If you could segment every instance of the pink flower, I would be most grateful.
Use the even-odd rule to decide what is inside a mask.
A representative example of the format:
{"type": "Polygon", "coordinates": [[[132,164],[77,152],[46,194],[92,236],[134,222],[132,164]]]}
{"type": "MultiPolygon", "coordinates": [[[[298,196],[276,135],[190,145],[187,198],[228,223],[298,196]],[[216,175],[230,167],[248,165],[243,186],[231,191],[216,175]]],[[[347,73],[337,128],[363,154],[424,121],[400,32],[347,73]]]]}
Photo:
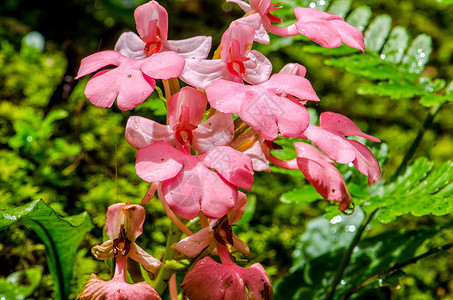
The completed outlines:
{"type": "Polygon", "coordinates": [[[233,264],[219,264],[209,257],[205,257],[197,263],[193,269],[189,272],[181,285],[184,292],[190,299],[205,300],[211,300],[234,299],[240,300],[255,299],[257,300],[272,299],[273,293],[272,287],[269,279],[263,267],[258,263],[253,264],[250,268],[243,268],[233,264]]]}
{"type": "Polygon", "coordinates": [[[228,114],[217,113],[205,121],[201,122],[207,102],[206,97],[204,93],[191,87],[184,87],[167,101],[168,125],[162,125],[154,121],[138,116],[133,116],[129,118],[126,128],[126,139],[134,148],[139,149],[158,141],[164,141],[171,145],[180,149],[189,146],[199,153],[203,153],[219,145],[226,145],[230,143],[233,137],[234,132],[234,128],[232,116],[228,114]]]}
{"type": "Polygon", "coordinates": [[[241,192],[239,192],[237,200],[232,210],[225,216],[219,219],[211,220],[210,225],[198,231],[198,232],[183,239],[177,243],[173,244],[171,248],[189,257],[195,258],[197,256],[207,247],[212,244],[221,239],[220,235],[226,234],[226,242],[244,255],[249,255],[249,247],[235,235],[231,230],[231,226],[237,223],[242,218],[247,202],[247,198],[245,194],[241,192]],[[222,231],[226,233],[221,233],[222,231]]]}
{"type": "Polygon", "coordinates": [[[105,229],[110,239],[99,246],[93,247],[92,252],[97,259],[106,259],[115,257],[115,272],[113,278],[106,282],[100,279],[93,273],[89,280],[77,299],[119,299],[161,299],[155,290],[145,281],[134,284],[130,284],[126,282],[127,259],[130,258],[139,262],[153,279],[157,271],[161,267],[161,262],[148,254],[135,243],[136,238],[142,233],[142,227],[145,217],[145,211],[143,207],[139,205],[131,205],[127,203],[120,203],[109,206],[107,212],[105,229]]]}
{"type": "Polygon", "coordinates": [[[343,178],[341,174],[336,168],[334,162],[324,155],[314,147],[306,143],[298,142],[294,144],[297,155],[297,165],[307,179],[321,196],[325,199],[338,202],[340,203],[339,208],[342,211],[348,208],[351,202],[351,197],[347,189],[343,178]]]}
{"type": "Polygon", "coordinates": [[[140,104],[151,94],[155,87],[155,79],[168,79],[179,76],[184,66],[184,59],[174,52],[169,51],[155,54],[144,59],[131,59],[124,56],[118,52],[109,50],[93,54],[83,59],[76,79],[80,78],[96,71],[104,67],[111,65],[117,66],[117,68],[98,71],[88,82],[85,90],[85,94],[90,101],[96,106],[102,108],[111,107],[117,98],[119,108],[123,110],[128,110],[132,109],[140,104]]]}
{"type": "Polygon", "coordinates": [[[211,106],[223,113],[237,113],[242,120],[257,131],[261,136],[267,140],[272,140],[276,138],[280,132],[282,136],[290,138],[299,137],[309,125],[309,118],[307,110],[299,101],[287,96],[290,95],[299,99],[317,101],[319,100],[309,81],[301,76],[290,74],[279,73],[271,76],[269,80],[260,84],[254,85],[246,85],[219,79],[210,84],[206,89],[206,93],[211,106]]]}
{"type": "Polygon", "coordinates": [[[376,183],[380,179],[381,173],[380,167],[376,159],[369,149],[358,141],[346,139],[345,137],[353,135],[362,137],[375,142],[380,142],[380,140],[374,137],[364,133],[348,118],[340,114],[329,112],[325,112],[320,115],[320,127],[310,125],[304,132],[302,137],[310,140],[322,151],[331,158],[340,163],[345,164],[352,162],[360,172],[368,177],[368,184],[376,183]]]}
{"type": "Polygon", "coordinates": [[[163,182],[162,191],[165,199],[173,211],[183,218],[192,219],[198,214],[200,207],[205,215],[210,218],[220,218],[231,210],[235,205],[238,193],[237,188],[251,189],[253,182],[253,173],[251,160],[248,156],[227,146],[218,146],[201,155],[195,156],[182,152],[163,142],[156,142],[137,151],[136,170],[139,177],[148,182],[163,182]]]}
{"type": "Polygon", "coordinates": [[[241,83],[245,81],[252,84],[260,83],[268,79],[272,71],[272,64],[264,55],[257,51],[251,50],[254,34],[254,30],[252,27],[233,22],[229,28],[227,29],[222,37],[220,59],[207,60],[199,59],[187,59],[184,69],[180,77],[181,80],[199,89],[203,89],[215,79],[223,79],[241,83]]]}
{"type": "Polygon", "coordinates": [[[200,36],[178,41],[167,40],[168,28],[168,12],[156,1],[151,1],[136,8],[134,13],[138,35],[132,32],[123,33],[120,37],[114,49],[123,55],[130,58],[141,59],[158,52],[167,51],[172,51],[177,53],[184,58],[192,58],[205,59],[210,52],[212,37],[200,36]]]}

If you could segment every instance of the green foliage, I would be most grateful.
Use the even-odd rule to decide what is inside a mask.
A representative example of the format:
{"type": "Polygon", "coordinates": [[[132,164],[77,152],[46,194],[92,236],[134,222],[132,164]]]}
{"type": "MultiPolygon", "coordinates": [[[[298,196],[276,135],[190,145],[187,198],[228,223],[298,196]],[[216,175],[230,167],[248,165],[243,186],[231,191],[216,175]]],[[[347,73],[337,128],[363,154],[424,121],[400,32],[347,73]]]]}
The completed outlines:
{"type": "Polygon", "coordinates": [[[33,292],[38,286],[41,280],[42,272],[41,268],[34,268],[15,272],[5,278],[0,276],[0,298],[7,299],[17,300],[24,299],[30,296],[33,292]]]}
{"type": "Polygon", "coordinates": [[[56,295],[56,299],[67,299],[69,294],[69,283],[72,275],[72,271],[77,247],[85,236],[93,227],[90,219],[86,213],[64,218],[59,217],[43,200],[37,200],[29,204],[0,212],[0,230],[3,230],[20,220],[32,228],[42,241],[46,247],[46,254],[49,268],[54,281],[56,295]]]}
{"type": "Polygon", "coordinates": [[[423,157],[416,160],[412,165],[408,167],[404,175],[397,178],[396,181],[384,185],[373,187],[369,189],[370,193],[364,197],[361,197],[362,207],[367,211],[372,211],[379,208],[381,211],[378,216],[379,220],[386,223],[394,220],[399,216],[410,213],[416,216],[422,216],[431,214],[438,215],[444,215],[453,213],[453,162],[446,162],[436,167],[426,158],[423,157]]]}

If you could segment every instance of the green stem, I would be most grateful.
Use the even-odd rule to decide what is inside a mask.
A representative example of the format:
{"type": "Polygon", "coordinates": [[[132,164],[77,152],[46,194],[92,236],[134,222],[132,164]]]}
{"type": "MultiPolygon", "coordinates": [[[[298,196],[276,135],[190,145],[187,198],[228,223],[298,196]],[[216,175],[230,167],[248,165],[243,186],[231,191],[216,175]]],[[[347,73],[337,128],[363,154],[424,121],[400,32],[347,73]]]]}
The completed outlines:
{"type": "Polygon", "coordinates": [[[365,230],[368,225],[373,219],[380,209],[376,209],[370,214],[366,220],[364,220],[358,229],[357,232],[347,250],[344,254],[335,274],[335,276],[328,290],[326,295],[325,300],[332,300],[336,292],[336,288],[340,282],[343,276],[345,270],[349,263],[354,249],[359,242],[365,230]]]}
{"type": "Polygon", "coordinates": [[[179,241],[182,233],[175,224],[171,223],[169,230],[169,235],[168,233],[167,239],[164,258],[162,259],[163,264],[153,285],[155,290],[161,295],[164,293],[168,285],[169,278],[176,272],[173,268],[165,263],[168,260],[174,259],[176,251],[170,248],[175,243],[179,241]]]}
{"type": "Polygon", "coordinates": [[[414,155],[417,149],[420,144],[425,132],[432,124],[435,117],[440,110],[444,104],[438,105],[440,104],[434,106],[429,110],[427,115],[416,137],[408,150],[405,155],[401,163],[389,181],[391,182],[395,181],[396,178],[401,175],[414,155]]]}

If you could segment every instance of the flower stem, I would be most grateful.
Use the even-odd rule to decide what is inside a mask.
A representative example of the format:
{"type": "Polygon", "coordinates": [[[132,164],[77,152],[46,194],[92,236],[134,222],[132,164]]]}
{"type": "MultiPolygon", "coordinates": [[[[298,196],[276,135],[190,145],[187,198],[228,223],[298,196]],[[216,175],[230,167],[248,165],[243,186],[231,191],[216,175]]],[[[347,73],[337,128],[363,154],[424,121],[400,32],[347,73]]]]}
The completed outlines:
{"type": "Polygon", "coordinates": [[[354,249],[359,242],[365,230],[368,225],[374,218],[377,213],[378,213],[379,209],[376,209],[370,214],[366,220],[364,220],[358,229],[357,232],[347,250],[344,254],[335,274],[335,276],[328,290],[326,295],[325,300],[332,300],[334,296],[336,291],[336,287],[337,287],[341,280],[345,270],[349,263],[354,249]]]}
{"type": "Polygon", "coordinates": [[[413,157],[417,149],[420,144],[425,132],[432,124],[435,117],[440,110],[443,106],[443,104],[433,106],[429,111],[416,137],[412,143],[410,147],[406,153],[401,163],[389,181],[391,182],[395,181],[395,179],[403,173],[407,166],[409,162],[413,157]]]}
{"type": "Polygon", "coordinates": [[[182,233],[174,223],[171,223],[168,234],[167,239],[164,257],[162,261],[163,265],[159,272],[157,277],[153,284],[155,290],[161,295],[164,293],[168,285],[168,283],[171,277],[175,272],[175,270],[164,262],[174,259],[176,251],[170,248],[175,243],[179,241],[182,233]]]}

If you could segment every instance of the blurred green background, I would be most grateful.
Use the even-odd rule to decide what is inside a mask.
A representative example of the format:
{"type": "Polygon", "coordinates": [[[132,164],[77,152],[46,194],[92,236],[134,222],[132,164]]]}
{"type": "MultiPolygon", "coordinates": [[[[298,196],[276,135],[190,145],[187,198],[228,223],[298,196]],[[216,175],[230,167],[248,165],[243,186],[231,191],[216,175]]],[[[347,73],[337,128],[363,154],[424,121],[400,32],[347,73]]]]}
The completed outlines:
{"type": "MultiPolygon", "coordinates": [[[[100,273],[100,278],[109,279],[106,264],[92,259],[89,248],[102,242],[106,206],[118,202],[139,203],[149,186],[135,174],[135,150],[124,140],[124,128],[129,115],[142,115],[165,123],[165,110],[158,101],[147,101],[135,110],[124,112],[116,108],[100,109],[90,104],[82,92],[88,79],[74,80],[82,58],[98,51],[112,49],[119,35],[125,31],[136,31],[132,11],[145,1],[127,0],[73,0],[59,1],[3,0],[0,11],[0,210],[14,207],[42,198],[62,216],[88,211],[95,226],[78,251],[71,287],[71,298],[75,298],[86,282],[91,273],[100,273]]],[[[389,146],[389,153],[383,171],[383,180],[389,180],[418,131],[427,111],[415,98],[396,101],[383,97],[357,95],[356,90],[360,86],[374,82],[346,72],[342,69],[323,65],[326,56],[299,52],[298,48],[308,43],[300,41],[267,54],[277,71],[285,64],[296,60],[307,67],[307,77],[312,83],[321,101],[315,108],[317,112],[332,111],[342,113],[356,122],[363,131],[378,137],[389,146]]],[[[253,216],[237,233],[251,248],[250,262],[262,262],[273,282],[287,274],[292,264],[292,255],[308,221],[323,214],[330,204],[325,201],[297,204],[284,203],[279,200],[281,194],[305,183],[303,178],[276,173],[257,174],[253,190],[248,193],[250,202],[256,205],[253,216]]],[[[412,37],[425,32],[433,38],[433,52],[422,76],[451,80],[453,76],[453,5],[447,1],[421,0],[414,1],[353,1],[352,8],[365,4],[371,7],[374,16],[386,13],[392,17],[392,26],[404,26],[412,37]]],[[[199,35],[213,36],[213,51],[217,46],[223,32],[232,21],[242,16],[242,12],[233,4],[209,0],[159,1],[169,12],[169,39],[181,39],[199,35]]],[[[433,256],[405,269],[407,274],[400,279],[400,285],[378,288],[381,299],[453,299],[453,263],[450,255],[433,256]]],[[[45,250],[39,239],[25,225],[15,225],[0,233],[0,276],[6,276],[15,271],[40,267],[44,276],[31,298],[36,299],[53,298],[52,282],[45,261],[45,250]]],[[[427,156],[437,164],[453,158],[453,111],[448,103],[436,117],[432,127],[427,131],[414,157],[427,156]]],[[[159,258],[164,248],[169,223],[158,201],[151,201],[146,207],[148,214],[140,245],[159,258]]],[[[421,224],[431,226],[444,222],[446,217],[421,217],[403,216],[385,228],[413,228],[421,224]]],[[[453,231],[448,230],[434,239],[453,241],[453,231]]],[[[283,1],[295,4],[303,1],[283,1]]]]}

